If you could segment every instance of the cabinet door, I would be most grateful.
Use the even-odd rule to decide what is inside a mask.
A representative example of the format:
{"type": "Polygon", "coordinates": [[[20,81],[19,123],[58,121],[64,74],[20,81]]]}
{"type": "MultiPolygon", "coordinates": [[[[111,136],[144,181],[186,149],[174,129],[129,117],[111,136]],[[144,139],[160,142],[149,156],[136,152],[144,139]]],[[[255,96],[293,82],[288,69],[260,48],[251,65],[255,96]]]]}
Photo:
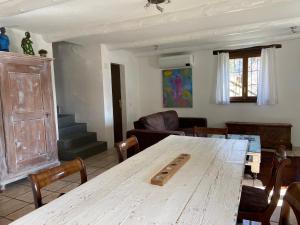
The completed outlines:
{"type": "Polygon", "coordinates": [[[56,159],[56,133],[53,109],[52,86],[51,81],[50,66],[48,62],[42,62],[29,65],[23,64],[5,64],[1,74],[1,95],[3,106],[3,111],[7,156],[8,167],[9,173],[16,173],[30,167],[56,159]]]}

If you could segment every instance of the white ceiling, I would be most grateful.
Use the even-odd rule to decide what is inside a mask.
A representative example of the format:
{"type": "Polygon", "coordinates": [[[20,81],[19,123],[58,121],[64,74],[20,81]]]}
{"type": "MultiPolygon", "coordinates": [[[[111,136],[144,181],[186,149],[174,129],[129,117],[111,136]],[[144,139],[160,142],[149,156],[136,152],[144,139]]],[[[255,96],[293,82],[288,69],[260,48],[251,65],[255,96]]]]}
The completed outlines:
{"type": "Polygon", "coordinates": [[[158,45],[156,52],[165,52],[190,50],[197,48],[213,48],[222,47],[233,48],[239,46],[259,44],[288,39],[299,38],[299,34],[293,34],[288,27],[295,26],[300,26],[300,0],[172,0],[172,4],[163,4],[165,11],[162,15],[153,7],[145,9],[146,0],[62,0],[0,0],[0,25],[34,32],[42,34],[46,40],[53,42],[60,41],[69,41],[77,43],[104,43],[109,45],[111,49],[129,49],[138,54],[154,52],[154,46],[158,45]]]}

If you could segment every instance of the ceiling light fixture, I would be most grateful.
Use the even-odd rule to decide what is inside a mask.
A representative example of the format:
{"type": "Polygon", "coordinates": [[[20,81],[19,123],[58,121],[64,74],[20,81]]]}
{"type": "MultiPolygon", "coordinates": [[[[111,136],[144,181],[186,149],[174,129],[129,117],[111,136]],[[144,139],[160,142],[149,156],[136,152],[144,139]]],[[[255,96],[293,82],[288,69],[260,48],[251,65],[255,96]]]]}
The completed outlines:
{"type": "Polygon", "coordinates": [[[159,10],[162,14],[164,10],[165,9],[161,7],[160,4],[164,3],[168,4],[171,3],[171,0],[147,0],[147,2],[145,6],[145,8],[147,8],[151,6],[151,5],[155,5],[157,10],[159,10]]]}

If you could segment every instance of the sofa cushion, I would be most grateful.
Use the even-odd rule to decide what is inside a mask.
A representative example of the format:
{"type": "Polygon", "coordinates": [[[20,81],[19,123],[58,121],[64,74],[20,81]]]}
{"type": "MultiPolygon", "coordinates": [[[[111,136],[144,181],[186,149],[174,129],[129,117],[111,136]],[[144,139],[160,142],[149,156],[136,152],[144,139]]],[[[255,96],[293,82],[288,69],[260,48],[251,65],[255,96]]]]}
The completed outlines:
{"type": "Polygon", "coordinates": [[[173,110],[168,111],[162,112],[162,114],[163,116],[166,129],[167,130],[178,130],[179,128],[179,120],[177,112],[173,110]]]}
{"type": "Polygon", "coordinates": [[[152,114],[145,117],[140,118],[141,123],[143,124],[146,129],[153,130],[161,131],[162,130],[166,130],[164,119],[163,115],[160,113],[154,113],[156,114],[152,114]]]}

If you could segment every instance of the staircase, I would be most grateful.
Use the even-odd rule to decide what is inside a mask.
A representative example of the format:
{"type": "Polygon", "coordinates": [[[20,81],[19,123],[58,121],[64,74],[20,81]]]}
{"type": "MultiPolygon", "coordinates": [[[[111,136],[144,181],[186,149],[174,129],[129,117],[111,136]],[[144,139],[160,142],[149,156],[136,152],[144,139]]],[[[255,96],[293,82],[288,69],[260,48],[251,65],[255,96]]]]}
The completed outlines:
{"type": "Polygon", "coordinates": [[[58,151],[60,160],[68,161],[77,158],[75,157],[86,158],[104,151],[107,149],[107,143],[105,142],[97,141],[97,133],[93,132],[87,132],[87,123],[75,123],[75,116],[71,114],[59,114],[58,117],[59,136],[58,147],[58,151]]]}

